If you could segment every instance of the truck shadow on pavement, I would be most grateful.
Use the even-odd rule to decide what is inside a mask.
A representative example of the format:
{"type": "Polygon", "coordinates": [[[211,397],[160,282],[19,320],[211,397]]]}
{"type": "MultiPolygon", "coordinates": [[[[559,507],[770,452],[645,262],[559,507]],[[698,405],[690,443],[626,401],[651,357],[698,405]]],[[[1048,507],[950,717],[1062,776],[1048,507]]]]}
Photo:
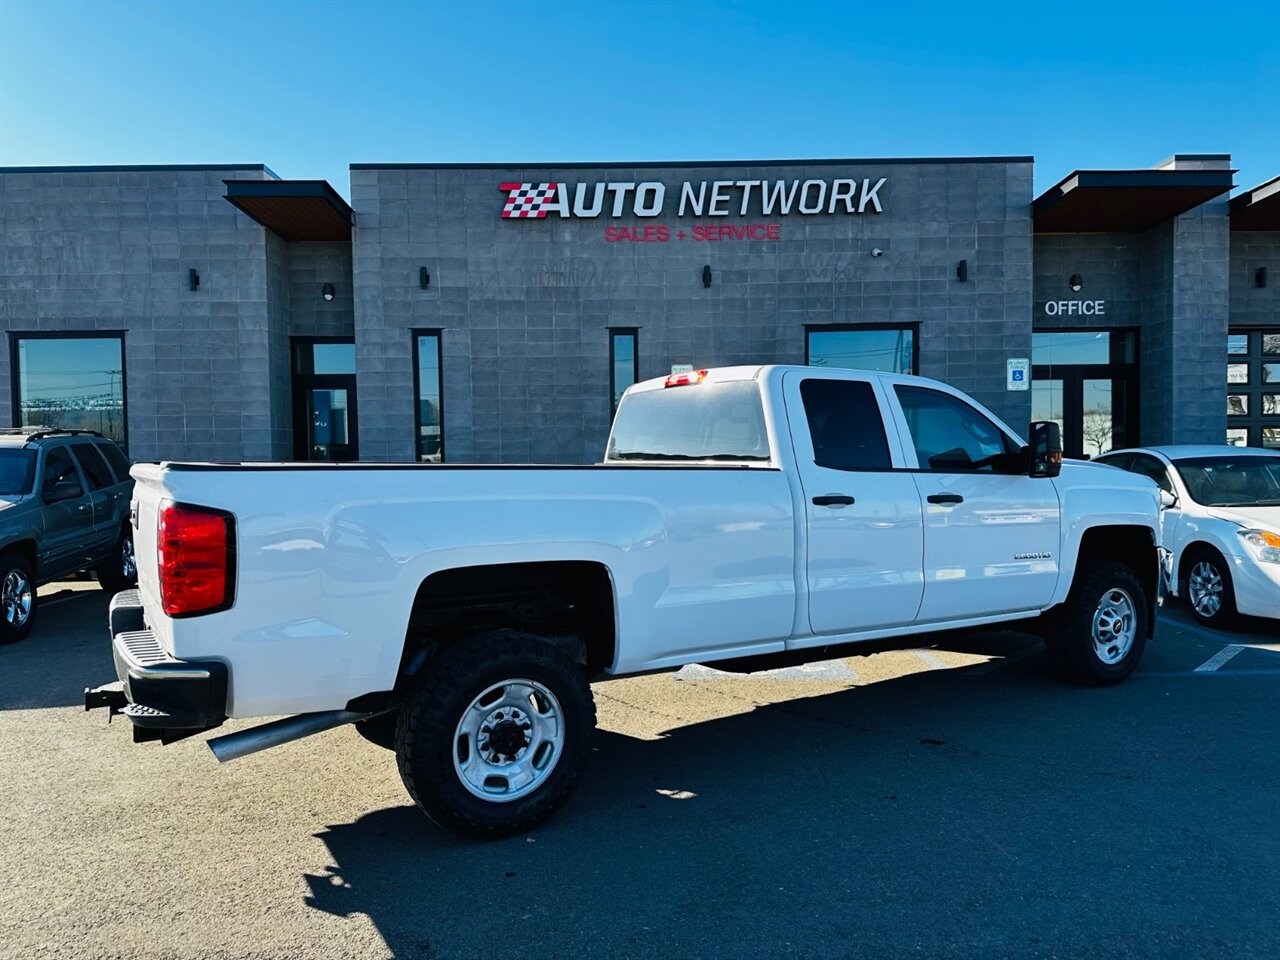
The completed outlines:
{"type": "Polygon", "coordinates": [[[107,620],[110,595],[93,584],[86,589],[64,589],[40,595],[35,625],[27,637],[13,644],[0,646],[0,710],[41,708],[83,705],[83,688],[113,681],[115,677],[107,620]]]}
{"type": "MultiPolygon", "coordinates": [[[[554,820],[528,835],[490,843],[465,842],[437,828],[411,806],[383,809],[318,833],[334,860],[324,872],[306,875],[308,906],[337,916],[368,915],[397,958],[688,957],[1061,956],[1248,955],[1277,934],[1273,914],[1238,891],[1267,888],[1276,866],[1256,852],[1280,842],[1270,785],[1280,780],[1280,751],[1260,751],[1210,729],[1203,681],[1135,681],[1111,689],[1081,689],[1050,679],[1041,653],[993,672],[959,669],[918,673],[834,693],[770,703],[756,702],[746,683],[699,682],[701,697],[738,699],[740,713],[699,723],[671,714],[668,733],[651,741],[601,731],[578,793],[554,820]]],[[[1247,719],[1263,742],[1276,736],[1271,684],[1235,687],[1235,715],[1214,718],[1232,728],[1247,719]]],[[[666,710],[662,698],[634,704],[636,710],[666,710]]],[[[596,692],[615,697],[609,682],[596,692]]]]}

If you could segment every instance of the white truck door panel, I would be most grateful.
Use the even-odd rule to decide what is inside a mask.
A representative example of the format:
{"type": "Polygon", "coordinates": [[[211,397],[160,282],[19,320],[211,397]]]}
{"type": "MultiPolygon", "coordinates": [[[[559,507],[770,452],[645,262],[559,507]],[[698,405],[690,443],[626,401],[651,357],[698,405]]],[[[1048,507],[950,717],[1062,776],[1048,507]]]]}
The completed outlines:
{"type": "Polygon", "coordinates": [[[914,475],[925,509],[925,589],[918,619],[923,622],[955,619],[1048,606],[1057,584],[1059,565],[1059,505],[1054,485],[1047,479],[1028,476],[921,472],[914,475]]]}
{"type": "Polygon", "coordinates": [[[913,475],[924,507],[924,595],[917,620],[931,622],[1041,608],[1050,605],[1059,578],[1061,510],[1056,488],[1048,478],[1033,478],[1018,472],[1017,446],[986,414],[956,394],[930,387],[898,384],[894,387],[895,413],[904,445],[910,444],[919,470],[913,475]]]}
{"type": "Polygon", "coordinates": [[[854,380],[843,370],[838,377],[790,372],[784,380],[784,394],[805,503],[808,549],[806,566],[809,595],[809,621],[814,634],[842,633],[911,623],[915,619],[923,591],[923,538],[921,502],[910,472],[892,470],[890,445],[879,410],[883,403],[876,379],[854,380]]]}

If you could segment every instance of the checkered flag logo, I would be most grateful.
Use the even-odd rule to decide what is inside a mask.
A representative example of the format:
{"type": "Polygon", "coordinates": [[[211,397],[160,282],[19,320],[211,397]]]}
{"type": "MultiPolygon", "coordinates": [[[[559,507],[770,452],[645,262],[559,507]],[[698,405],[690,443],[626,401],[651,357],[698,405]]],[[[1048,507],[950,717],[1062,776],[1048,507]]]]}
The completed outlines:
{"type": "Polygon", "coordinates": [[[504,218],[546,218],[548,210],[546,205],[555,199],[558,183],[506,183],[500,184],[500,189],[509,193],[501,215],[504,218]]]}

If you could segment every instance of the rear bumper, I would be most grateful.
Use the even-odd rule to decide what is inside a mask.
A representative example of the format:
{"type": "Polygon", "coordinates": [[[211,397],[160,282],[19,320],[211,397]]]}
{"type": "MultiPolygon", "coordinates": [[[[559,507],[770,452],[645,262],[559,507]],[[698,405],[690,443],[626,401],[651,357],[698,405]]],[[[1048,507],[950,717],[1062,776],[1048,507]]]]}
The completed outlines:
{"type": "Polygon", "coordinates": [[[218,661],[184,661],[170,658],[143,620],[141,602],[136,590],[121,592],[112,600],[109,617],[117,682],[85,691],[85,710],[106,707],[111,715],[122,714],[132,722],[135,741],[160,740],[167,742],[220,726],[226,718],[228,674],[226,665],[218,661]]]}

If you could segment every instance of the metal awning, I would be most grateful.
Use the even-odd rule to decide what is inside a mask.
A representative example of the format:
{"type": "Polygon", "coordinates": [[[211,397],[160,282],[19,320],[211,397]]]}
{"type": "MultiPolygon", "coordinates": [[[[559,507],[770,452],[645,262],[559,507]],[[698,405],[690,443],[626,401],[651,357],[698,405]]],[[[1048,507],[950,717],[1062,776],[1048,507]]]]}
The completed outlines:
{"type": "Polygon", "coordinates": [[[254,220],[288,241],[350,241],[353,217],[351,208],[326,180],[224,180],[227,190],[226,199],[254,220]]]}
{"type": "Polygon", "coordinates": [[[1232,190],[1234,170],[1157,170],[1075,171],[1033,201],[1032,210],[1035,233],[1141,232],[1232,190]]]}
{"type": "Polygon", "coordinates": [[[1257,231],[1280,231],[1280,175],[1242,193],[1230,201],[1230,226],[1232,230],[1257,231]]]}

